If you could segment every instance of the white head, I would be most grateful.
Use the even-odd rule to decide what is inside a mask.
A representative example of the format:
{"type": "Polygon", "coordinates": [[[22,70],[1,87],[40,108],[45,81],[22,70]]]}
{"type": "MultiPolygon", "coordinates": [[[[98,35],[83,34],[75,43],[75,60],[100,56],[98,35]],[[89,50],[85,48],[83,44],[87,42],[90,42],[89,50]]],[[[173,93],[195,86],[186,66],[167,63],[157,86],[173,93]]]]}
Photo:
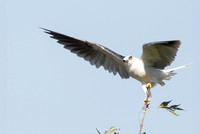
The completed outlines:
{"type": "Polygon", "coordinates": [[[135,58],[132,56],[126,56],[125,58],[124,56],[123,62],[128,65],[131,65],[134,61],[135,58]]]}

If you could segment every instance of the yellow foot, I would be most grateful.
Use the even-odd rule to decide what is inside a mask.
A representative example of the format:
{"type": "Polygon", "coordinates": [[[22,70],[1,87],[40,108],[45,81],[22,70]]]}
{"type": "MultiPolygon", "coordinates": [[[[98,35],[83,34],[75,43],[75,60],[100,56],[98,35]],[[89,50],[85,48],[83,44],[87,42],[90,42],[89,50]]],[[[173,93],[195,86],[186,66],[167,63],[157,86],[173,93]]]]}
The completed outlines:
{"type": "Polygon", "coordinates": [[[152,86],[151,83],[147,83],[146,86],[147,90],[146,95],[147,95],[144,100],[143,103],[146,104],[151,101],[150,100],[149,98],[148,100],[149,96],[149,91],[152,86]]]}
{"type": "Polygon", "coordinates": [[[146,86],[147,89],[150,89],[152,87],[151,83],[147,83],[146,86]]]}

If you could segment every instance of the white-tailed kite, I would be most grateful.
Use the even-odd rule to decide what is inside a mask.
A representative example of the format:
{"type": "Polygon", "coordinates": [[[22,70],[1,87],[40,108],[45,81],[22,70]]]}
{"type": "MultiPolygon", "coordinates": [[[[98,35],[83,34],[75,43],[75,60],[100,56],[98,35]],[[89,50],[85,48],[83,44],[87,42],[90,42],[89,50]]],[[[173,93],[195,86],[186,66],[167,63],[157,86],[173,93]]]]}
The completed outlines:
{"type": "MultiPolygon", "coordinates": [[[[170,65],[174,60],[179,47],[181,43],[179,40],[166,41],[162,41],[149,43],[143,45],[143,50],[142,57],[138,58],[131,56],[123,56],[101,45],[83,40],[78,39],[65,35],[47,29],[41,28],[46,31],[44,33],[50,34],[52,38],[56,39],[58,43],[62,44],[67,49],[81,57],[90,62],[91,65],[95,65],[97,69],[102,65],[106,71],[107,70],[115,75],[118,73],[123,79],[128,79],[129,77],[133,77],[142,83],[142,87],[145,93],[147,92],[147,85],[149,89],[157,84],[164,86],[165,84],[162,80],[170,80],[171,76],[175,75],[174,71],[183,68],[188,65],[181,66],[176,68],[164,70],[165,67],[170,65]]],[[[150,90],[148,95],[152,96],[151,95],[150,90]]]]}

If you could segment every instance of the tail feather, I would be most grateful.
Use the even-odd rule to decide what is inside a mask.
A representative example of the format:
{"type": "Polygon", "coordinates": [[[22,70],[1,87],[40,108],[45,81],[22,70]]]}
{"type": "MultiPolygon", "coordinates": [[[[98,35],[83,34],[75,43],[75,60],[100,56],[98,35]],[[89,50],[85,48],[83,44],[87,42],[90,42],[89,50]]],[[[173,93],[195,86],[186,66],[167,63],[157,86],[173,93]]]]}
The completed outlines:
{"type": "Polygon", "coordinates": [[[182,66],[170,69],[164,70],[162,70],[166,73],[166,77],[164,77],[164,80],[170,80],[171,78],[171,76],[173,76],[177,74],[178,73],[173,72],[175,71],[186,67],[190,64],[187,64],[182,66]]]}
{"type": "Polygon", "coordinates": [[[172,73],[173,71],[181,69],[186,67],[190,64],[188,64],[178,67],[170,69],[164,70],[166,72],[170,72],[171,76],[176,75],[176,73],[172,73]]]}

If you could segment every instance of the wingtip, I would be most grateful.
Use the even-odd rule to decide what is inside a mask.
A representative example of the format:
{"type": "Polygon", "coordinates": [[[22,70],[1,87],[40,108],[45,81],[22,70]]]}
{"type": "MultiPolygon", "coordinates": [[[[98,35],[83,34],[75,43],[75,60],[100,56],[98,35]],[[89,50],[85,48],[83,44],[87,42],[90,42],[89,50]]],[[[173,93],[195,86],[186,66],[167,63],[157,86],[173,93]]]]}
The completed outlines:
{"type": "Polygon", "coordinates": [[[169,43],[168,44],[173,46],[177,48],[179,48],[181,44],[181,41],[179,40],[171,40],[167,42],[169,43]]]}
{"type": "Polygon", "coordinates": [[[181,43],[181,41],[179,40],[170,40],[172,41],[168,41],[171,43],[180,45],[181,43]]]}
{"type": "Polygon", "coordinates": [[[181,41],[180,40],[176,40],[176,43],[180,45],[181,43],[181,41]]]}
{"type": "Polygon", "coordinates": [[[41,27],[37,27],[39,28],[46,31],[47,29],[48,31],[48,29],[41,27]]]}
{"type": "Polygon", "coordinates": [[[43,30],[44,30],[45,33],[50,34],[51,30],[41,27],[38,27],[43,30]]]}

